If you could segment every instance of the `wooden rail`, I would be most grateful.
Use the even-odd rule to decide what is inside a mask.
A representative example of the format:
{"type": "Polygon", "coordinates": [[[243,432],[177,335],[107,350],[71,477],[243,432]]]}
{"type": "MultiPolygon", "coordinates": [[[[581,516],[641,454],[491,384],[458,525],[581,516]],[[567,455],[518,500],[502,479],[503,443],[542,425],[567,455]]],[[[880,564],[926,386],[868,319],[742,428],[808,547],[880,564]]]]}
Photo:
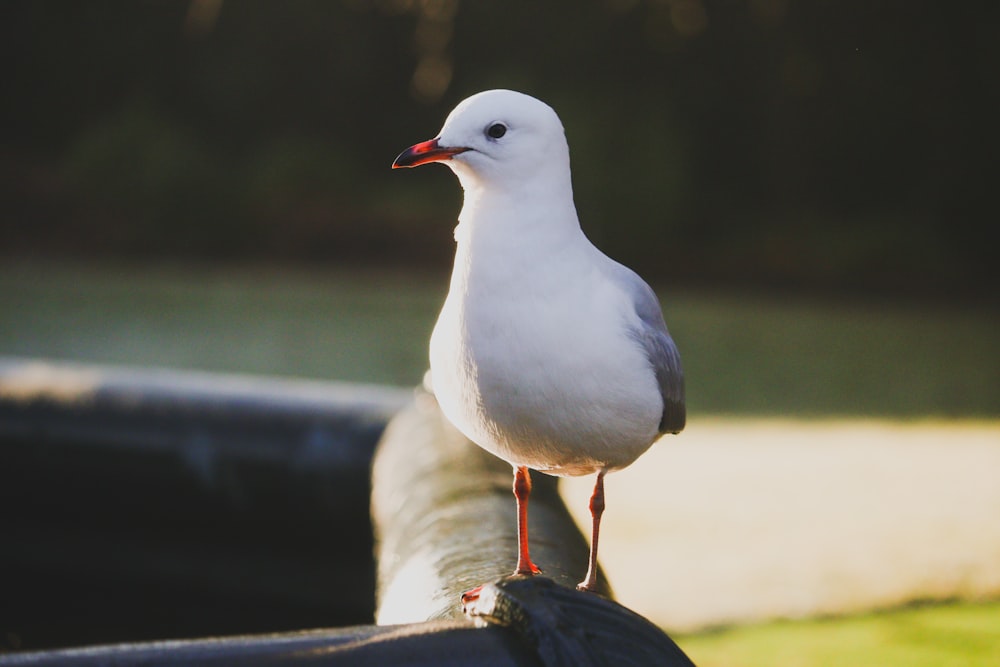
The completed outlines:
{"type": "Polygon", "coordinates": [[[8,508],[0,550],[0,572],[14,573],[0,580],[0,643],[0,666],[19,665],[191,664],[468,665],[689,665],[690,661],[661,630],[608,598],[573,590],[586,566],[586,544],[556,493],[555,479],[536,476],[531,508],[532,549],[545,576],[507,579],[514,555],[514,512],[509,467],[468,442],[444,421],[430,395],[381,388],[209,374],[83,366],[0,358],[0,506],[8,508]],[[464,615],[458,598],[463,590],[486,582],[478,603],[464,615]],[[377,585],[372,560],[372,528],[376,533],[377,585]]]}

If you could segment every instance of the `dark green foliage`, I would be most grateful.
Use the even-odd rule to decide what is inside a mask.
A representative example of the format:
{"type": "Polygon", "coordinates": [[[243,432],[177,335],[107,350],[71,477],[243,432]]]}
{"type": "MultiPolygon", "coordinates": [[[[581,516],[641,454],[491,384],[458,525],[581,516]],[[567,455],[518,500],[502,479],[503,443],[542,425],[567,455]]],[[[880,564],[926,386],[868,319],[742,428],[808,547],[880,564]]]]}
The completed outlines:
{"type": "Polygon", "coordinates": [[[392,175],[388,163],[405,146],[432,136],[455,101],[484,88],[511,87],[539,96],[559,110],[569,134],[578,204],[584,226],[602,248],[655,279],[983,294],[998,275],[983,236],[997,213],[988,179],[997,150],[997,132],[998,10],[990,3],[837,2],[827,3],[609,0],[595,3],[446,0],[221,2],[162,0],[153,2],[14,0],[0,4],[0,50],[7,64],[0,120],[0,202],[5,212],[0,228],[7,252],[313,259],[446,264],[450,249],[447,237],[461,203],[456,184],[438,168],[392,175]]]}

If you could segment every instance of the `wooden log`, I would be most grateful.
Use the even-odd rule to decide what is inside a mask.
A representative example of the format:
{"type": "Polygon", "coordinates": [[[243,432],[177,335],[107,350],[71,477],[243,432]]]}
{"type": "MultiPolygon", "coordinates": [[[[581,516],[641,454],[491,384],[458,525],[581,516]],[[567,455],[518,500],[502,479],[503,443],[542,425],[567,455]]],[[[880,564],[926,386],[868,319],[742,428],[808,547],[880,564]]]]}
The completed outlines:
{"type": "Polygon", "coordinates": [[[0,649],[34,650],[88,644],[278,631],[366,623],[374,616],[374,565],[368,504],[371,455],[389,417],[413,398],[410,390],[267,377],[92,365],[0,357],[0,507],[6,508],[0,538],[0,608],[0,649]]]}
{"type": "Polygon", "coordinates": [[[546,666],[572,665],[576,667],[641,667],[652,665],[667,667],[693,667],[693,663],[663,631],[646,619],[619,604],[595,594],[561,586],[546,577],[509,577],[484,586],[475,603],[466,611],[473,619],[509,628],[528,643],[546,666]]]}
{"type": "MultiPolygon", "coordinates": [[[[463,616],[460,600],[462,592],[513,573],[517,552],[516,512],[512,489],[512,467],[469,441],[443,417],[432,395],[422,392],[412,406],[402,411],[388,424],[373,461],[372,515],[377,544],[377,623],[406,623],[463,616]]],[[[529,530],[532,558],[546,576],[570,588],[582,579],[587,570],[588,546],[558,494],[557,478],[532,472],[533,488],[529,504],[529,530]]],[[[611,594],[602,575],[603,594],[611,594]]]]}
{"type": "Polygon", "coordinates": [[[428,622],[466,617],[483,628],[504,627],[532,647],[544,666],[691,666],[691,661],[664,632],[644,618],[612,601],[602,573],[602,594],[586,593],[574,588],[587,569],[588,546],[559,497],[555,478],[536,474],[529,509],[529,528],[533,558],[545,575],[510,577],[516,557],[516,527],[511,467],[471,443],[445,420],[432,396],[421,393],[414,404],[400,412],[388,425],[374,459],[372,508],[378,565],[377,584],[377,620],[379,624],[428,622]],[[478,598],[463,609],[461,593],[482,584],[478,598]]]}
{"type": "MultiPolygon", "coordinates": [[[[184,617],[174,628],[238,627],[248,622],[247,610],[267,608],[290,591],[318,610],[371,590],[363,565],[345,555],[344,547],[367,543],[356,525],[369,504],[351,486],[367,487],[367,457],[388,413],[409,402],[408,393],[316,384],[141,370],[122,370],[0,359],[0,500],[20,511],[4,524],[9,540],[0,560],[24,578],[29,566],[54,580],[48,588],[29,586],[11,607],[12,580],[6,580],[0,611],[17,609],[23,625],[25,604],[36,607],[50,646],[102,641],[95,630],[125,619],[136,619],[135,636],[163,636],[165,617],[184,617]],[[61,619],[48,611],[59,606],[58,582],[78,593],[84,584],[100,591],[103,607],[89,603],[87,615],[61,619]],[[304,559],[299,547],[306,538],[336,547],[337,558],[304,559]],[[188,611],[162,609],[147,593],[168,587],[188,611]],[[279,536],[267,533],[307,515],[313,523],[279,536]],[[134,596],[107,599],[122,576],[134,596]]],[[[168,665],[403,665],[422,666],[691,665],[687,658],[659,628],[610,600],[572,588],[586,569],[587,546],[559,498],[554,479],[536,475],[530,518],[533,556],[547,576],[507,578],[517,552],[511,468],[462,438],[442,417],[432,397],[419,393],[416,401],[393,418],[374,465],[373,515],[379,536],[378,619],[402,624],[103,645],[82,648],[0,653],[0,667],[127,664],[168,665]],[[458,597],[466,589],[487,582],[464,616],[458,597]]]]}
{"type": "Polygon", "coordinates": [[[255,667],[464,667],[488,665],[492,667],[545,667],[532,648],[503,627],[478,629],[468,624],[451,621],[439,621],[414,625],[385,627],[369,626],[252,636],[215,638],[164,642],[131,643],[28,653],[0,654],[0,667],[107,667],[111,665],[142,665],[146,667],[226,667],[232,665],[255,667]]]}

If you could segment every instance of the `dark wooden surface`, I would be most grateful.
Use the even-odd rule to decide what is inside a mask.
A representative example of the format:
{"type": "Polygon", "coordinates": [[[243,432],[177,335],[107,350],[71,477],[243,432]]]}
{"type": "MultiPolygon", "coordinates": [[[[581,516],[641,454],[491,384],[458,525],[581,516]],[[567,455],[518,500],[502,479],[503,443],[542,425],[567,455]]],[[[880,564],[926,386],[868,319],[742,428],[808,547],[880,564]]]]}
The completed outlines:
{"type": "MultiPolygon", "coordinates": [[[[470,442],[445,420],[432,396],[420,393],[415,403],[394,418],[382,438],[373,465],[372,514],[377,540],[378,585],[378,622],[410,622],[463,616],[459,598],[464,591],[514,572],[517,554],[516,509],[512,490],[513,476],[511,466],[470,442]]],[[[529,532],[532,558],[546,576],[563,585],[572,587],[586,575],[589,546],[559,497],[556,478],[532,472],[533,489],[529,505],[529,532]]],[[[610,593],[602,576],[603,593],[610,593]]]]}
{"type": "Polygon", "coordinates": [[[147,667],[185,666],[216,667],[235,665],[256,667],[303,666],[366,667],[545,667],[535,650],[512,631],[502,627],[477,628],[467,623],[441,621],[414,625],[386,627],[369,626],[268,635],[100,646],[83,649],[69,649],[35,653],[0,655],[0,665],[8,667],[120,667],[140,665],[147,667]]]}
{"type": "Polygon", "coordinates": [[[250,377],[140,369],[126,369],[0,358],[0,650],[33,650],[89,644],[265,632],[370,623],[373,616],[374,565],[368,508],[370,459],[387,419],[413,396],[410,391],[250,377]]]}
{"type": "Polygon", "coordinates": [[[406,623],[467,617],[481,625],[507,627],[533,648],[544,665],[604,666],[691,665],[690,660],[665,633],[647,620],[614,602],[602,573],[600,594],[579,592],[575,587],[587,570],[588,546],[559,496],[555,478],[535,473],[529,512],[532,558],[545,572],[537,577],[510,577],[516,560],[516,519],[511,466],[475,446],[445,420],[432,396],[419,393],[416,401],[394,417],[383,435],[373,463],[372,521],[376,533],[378,617],[379,623],[406,623]],[[463,591],[483,585],[479,598],[464,608],[460,601],[463,591]]]}
{"type": "Polygon", "coordinates": [[[407,391],[189,373],[86,367],[0,358],[0,505],[5,509],[0,558],[0,666],[195,665],[520,665],[690,665],[686,657],[660,629],[611,600],[572,588],[586,570],[587,545],[562,503],[554,479],[536,474],[530,512],[533,557],[546,574],[528,579],[506,578],[517,556],[511,467],[472,445],[444,421],[432,397],[407,391]],[[483,594],[464,614],[459,598],[463,590],[484,583],[483,594]],[[378,544],[377,609],[369,494],[378,544]],[[368,625],[374,615],[399,625],[368,625]],[[381,437],[369,484],[373,451],[381,437]]]}

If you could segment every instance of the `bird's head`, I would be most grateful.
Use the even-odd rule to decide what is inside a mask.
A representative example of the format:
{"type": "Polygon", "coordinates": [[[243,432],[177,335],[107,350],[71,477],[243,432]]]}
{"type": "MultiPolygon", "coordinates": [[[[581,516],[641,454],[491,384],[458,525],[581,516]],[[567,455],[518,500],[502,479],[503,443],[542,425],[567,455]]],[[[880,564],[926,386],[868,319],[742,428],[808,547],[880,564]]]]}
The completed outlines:
{"type": "Polygon", "coordinates": [[[568,149],[562,124],[551,107],[529,95],[507,90],[489,90],[465,99],[450,113],[437,137],[406,149],[394,160],[393,168],[413,167],[432,162],[443,162],[457,174],[467,191],[470,187],[513,189],[526,182],[546,181],[546,177],[569,179],[568,149]]]}

